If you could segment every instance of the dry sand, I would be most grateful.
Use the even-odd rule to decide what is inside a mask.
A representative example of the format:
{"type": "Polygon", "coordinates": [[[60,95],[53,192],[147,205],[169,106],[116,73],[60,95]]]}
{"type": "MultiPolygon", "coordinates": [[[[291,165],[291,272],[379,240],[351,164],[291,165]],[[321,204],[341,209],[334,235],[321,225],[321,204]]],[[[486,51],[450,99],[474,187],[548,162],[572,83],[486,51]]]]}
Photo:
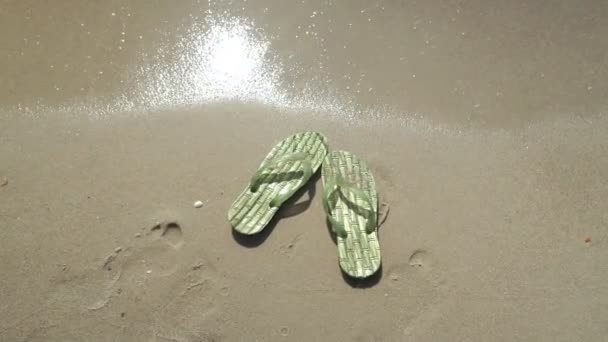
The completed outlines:
{"type": "Polygon", "coordinates": [[[608,339],[608,117],[604,114],[608,106],[608,4],[604,1],[267,1],[19,1],[0,2],[0,299],[0,341],[602,341],[608,339]],[[258,237],[249,240],[233,234],[225,217],[229,206],[273,144],[293,132],[314,128],[329,137],[332,149],[348,149],[367,160],[375,174],[381,196],[392,208],[380,232],[383,266],[380,276],[365,282],[350,282],[339,273],[336,247],[325,224],[318,177],[279,213],[279,218],[258,237]]]}

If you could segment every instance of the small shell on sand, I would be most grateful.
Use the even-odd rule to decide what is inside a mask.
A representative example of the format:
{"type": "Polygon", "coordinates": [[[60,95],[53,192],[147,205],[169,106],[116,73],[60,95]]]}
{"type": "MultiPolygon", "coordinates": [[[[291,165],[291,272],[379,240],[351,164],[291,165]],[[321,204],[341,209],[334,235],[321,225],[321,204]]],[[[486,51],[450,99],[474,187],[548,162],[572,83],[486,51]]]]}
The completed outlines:
{"type": "Polygon", "coordinates": [[[203,202],[201,201],[198,201],[194,202],[194,207],[197,208],[201,208],[203,206],[203,202]]]}

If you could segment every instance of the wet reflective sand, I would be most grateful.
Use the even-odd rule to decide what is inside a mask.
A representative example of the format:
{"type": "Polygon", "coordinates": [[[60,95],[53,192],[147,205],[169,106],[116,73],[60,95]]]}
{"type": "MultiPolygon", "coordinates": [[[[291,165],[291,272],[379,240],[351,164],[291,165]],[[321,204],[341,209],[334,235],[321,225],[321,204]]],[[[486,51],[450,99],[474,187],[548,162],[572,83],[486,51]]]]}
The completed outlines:
{"type": "Polygon", "coordinates": [[[608,220],[608,122],[606,118],[608,62],[608,4],[601,1],[503,1],[248,1],[155,2],[135,1],[78,2],[3,1],[0,5],[0,248],[3,276],[0,282],[0,336],[6,341],[226,341],[325,340],[329,341],[556,340],[600,341],[608,332],[608,272],[605,268],[608,220]],[[317,129],[329,137],[332,149],[347,149],[366,159],[374,172],[382,198],[391,205],[390,217],[380,231],[383,265],[382,278],[359,285],[344,281],[338,269],[336,247],[325,225],[320,187],[298,200],[311,205],[303,213],[290,207],[269,234],[249,243],[234,238],[226,219],[226,210],[274,142],[302,129],[317,129]],[[197,199],[205,203],[199,210],[192,207],[197,199]]]}

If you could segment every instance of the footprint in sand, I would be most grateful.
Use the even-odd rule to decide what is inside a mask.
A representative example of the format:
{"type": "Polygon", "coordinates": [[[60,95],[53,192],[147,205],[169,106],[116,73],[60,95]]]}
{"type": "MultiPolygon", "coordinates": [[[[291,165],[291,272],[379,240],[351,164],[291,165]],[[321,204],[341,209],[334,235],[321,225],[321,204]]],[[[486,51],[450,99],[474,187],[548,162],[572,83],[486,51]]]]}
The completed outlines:
{"type": "MultiPolygon", "coordinates": [[[[78,276],[88,280],[95,279],[98,285],[97,296],[89,297],[94,299],[86,306],[88,310],[94,311],[102,309],[108,305],[113,298],[130,289],[139,287],[154,278],[170,276],[178,270],[178,254],[184,243],[182,228],[176,220],[170,220],[155,224],[143,234],[139,234],[133,244],[126,247],[118,247],[107,256],[99,271],[88,270],[78,276]]],[[[71,281],[72,285],[78,284],[71,281]]]]}
{"type": "Polygon", "coordinates": [[[183,245],[183,241],[182,232],[180,225],[176,222],[168,222],[164,223],[160,223],[156,225],[152,228],[152,232],[156,231],[160,231],[160,237],[164,239],[175,248],[178,249],[183,245]]]}
{"type": "Polygon", "coordinates": [[[413,279],[418,279],[417,284],[426,283],[430,285],[441,282],[436,278],[437,276],[433,271],[434,261],[431,254],[427,251],[422,249],[417,249],[408,258],[407,262],[397,263],[393,265],[388,265],[387,270],[387,275],[392,286],[401,287],[406,285],[410,286],[413,279]]]}
{"type": "Polygon", "coordinates": [[[421,267],[426,266],[427,268],[431,265],[430,264],[428,253],[424,250],[416,250],[410,257],[408,261],[408,264],[413,267],[421,267]]]}
{"type": "Polygon", "coordinates": [[[414,329],[430,322],[435,322],[438,317],[436,313],[441,311],[445,296],[442,275],[438,270],[433,253],[427,250],[419,249],[413,251],[409,254],[401,255],[401,260],[391,263],[392,259],[386,259],[383,266],[385,270],[383,279],[378,286],[380,296],[377,300],[386,302],[382,308],[392,319],[388,321],[380,321],[373,324],[361,322],[354,334],[349,340],[361,342],[369,342],[393,340],[410,340],[410,338],[404,339],[396,339],[395,336],[411,336],[414,329]]]}
{"type": "Polygon", "coordinates": [[[107,317],[114,317],[116,324],[125,325],[149,331],[151,340],[166,341],[198,341],[217,340],[222,334],[217,321],[224,320],[222,304],[230,294],[230,288],[223,275],[215,267],[211,258],[206,257],[202,250],[187,251],[183,227],[179,220],[171,219],[154,224],[140,233],[129,243],[115,249],[99,266],[79,271],[63,270],[58,266],[58,276],[53,281],[56,290],[50,297],[47,307],[56,307],[60,304],[71,310],[103,311],[107,317]]]}
{"type": "Polygon", "coordinates": [[[153,314],[155,323],[155,329],[152,341],[219,341],[222,335],[222,323],[228,319],[223,315],[222,305],[230,294],[230,289],[224,278],[207,258],[199,258],[195,264],[185,268],[181,268],[172,276],[166,279],[165,285],[157,284],[157,286],[162,286],[165,297],[159,310],[153,314]]]}
{"type": "Polygon", "coordinates": [[[157,277],[168,276],[174,273],[178,267],[178,254],[184,243],[182,228],[177,221],[172,220],[154,224],[146,235],[141,238],[137,245],[125,252],[128,255],[122,266],[123,276],[129,277],[132,276],[139,277],[143,276],[150,277],[157,277]]]}
{"type": "Polygon", "coordinates": [[[136,234],[138,238],[134,244],[125,248],[119,247],[112,253],[107,256],[102,268],[109,272],[118,271],[121,277],[148,277],[167,276],[175,272],[177,265],[177,256],[184,243],[182,229],[177,221],[172,220],[154,224],[144,235],[136,234]]]}
{"type": "Polygon", "coordinates": [[[189,253],[185,253],[184,230],[178,220],[166,220],[153,226],[137,240],[137,244],[125,252],[121,263],[122,277],[115,287],[122,292],[116,298],[117,304],[123,307],[127,314],[136,315],[148,312],[145,316],[152,317],[155,329],[152,333],[152,338],[161,341],[208,341],[211,333],[218,329],[216,320],[221,312],[218,308],[230,294],[230,289],[209,258],[204,257],[204,251],[196,251],[196,260],[188,260],[189,253]]]}
{"type": "Polygon", "coordinates": [[[445,299],[446,291],[446,282],[442,275],[437,273],[435,265],[436,262],[431,252],[423,249],[414,250],[406,262],[398,263],[387,267],[388,283],[395,291],[405,292],[406,297],[416,298],[414,306],[408,307],[407,316],[402,320],[405,324],[404,329],[404,335],[411,336],[415,333],[415,329],[432,323],[438,317],[445,299]]]}

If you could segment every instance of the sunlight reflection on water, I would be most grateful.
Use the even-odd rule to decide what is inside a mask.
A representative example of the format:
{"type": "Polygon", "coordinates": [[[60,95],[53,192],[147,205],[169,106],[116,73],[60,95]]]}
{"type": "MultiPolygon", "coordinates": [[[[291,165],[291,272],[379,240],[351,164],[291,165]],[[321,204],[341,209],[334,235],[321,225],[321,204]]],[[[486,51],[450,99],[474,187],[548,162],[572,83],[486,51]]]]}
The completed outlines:
{"type": "Polygon", "coordinates": [[[278,105],[284,101],[286,94],[280,90],[280,76],[284,73],[281,63],[268,52],[270,42],[255,31],[252,25],[242,18],[207,18],[204,28],[193,27],[185,38],[177,44],[177,63],[162,65],[151,64],[141,68],[135,80],[143,88],[140,92],[146,104],[159,108],[211,103],[232,100],[273,105],[278,105]]]}
{"type": "Polygon", "coordinates": [[[182,38],[158,47],[156,53],[144,53],[131,71],[126,87],[113,95],[100,97],[64,106],[63,111],[85,110],[93,116],[101,117],[114,113],[145,113],[153,111],[169,111],[189,107],[233,101],[263,105],[285,112],[313,114],[353,123],[362,118],[367,122],[381,120],[391,110],[385,106],[365,107],[358,104],[356,99],[331,87],[332,81],[313,66],[302,67],[290,60],[288,69],[282,60],[271,47],[271,39],[248,18],[225,15],[209,15],[200,23],[193,24],[182,38]]]}

